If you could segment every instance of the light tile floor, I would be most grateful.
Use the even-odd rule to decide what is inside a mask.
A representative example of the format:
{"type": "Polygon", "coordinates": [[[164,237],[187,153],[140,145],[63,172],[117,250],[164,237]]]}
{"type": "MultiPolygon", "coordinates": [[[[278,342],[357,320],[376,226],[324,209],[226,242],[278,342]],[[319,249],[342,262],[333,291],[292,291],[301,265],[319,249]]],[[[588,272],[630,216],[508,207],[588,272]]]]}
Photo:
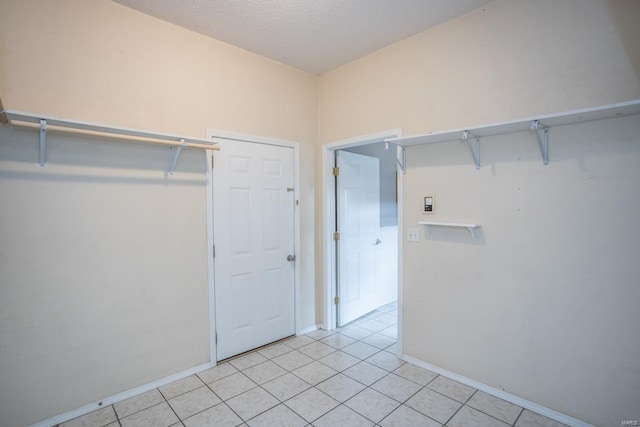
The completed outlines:
{"type": "Polygon", "coordinates": [[[284,426],[347,427],[368,426],[394,427],[417,426],[437,427],[488,426],[493,427],[564,426],[559,423],[505,401],[398,359],[395,355],[397,331],[396,322],[396,306],[393,302],[344,327],[330,332],[319,330],[305,335],[287,339],[228,360],[208,370],[63,423],[58,427],[93,426],[125,427],[142,426],[182,426],[187,427],[216,426],[284,426]]]}

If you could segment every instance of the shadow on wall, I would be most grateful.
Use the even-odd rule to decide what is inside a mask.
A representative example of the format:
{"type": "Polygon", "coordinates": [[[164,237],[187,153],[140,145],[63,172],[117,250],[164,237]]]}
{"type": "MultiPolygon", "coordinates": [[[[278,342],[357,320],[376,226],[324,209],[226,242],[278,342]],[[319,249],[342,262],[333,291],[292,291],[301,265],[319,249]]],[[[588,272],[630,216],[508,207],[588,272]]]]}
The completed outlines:
{"type": "MultiPolygon", "coordinates": [[[[479,228],[474,231],[474,236],[472,236],[466,228],[462,227],[429,226],[429,231],[427,235],[424,225],[419,225],[422,235],[422,239],[424,242],[435,241],[447,242],[451,243],[478,246],[487,246],[487,242],[485,233],[482,227],[479,228]]],[[[419,219],[426,221],[431,220],[425,217],[419,219]]]]}
{"type": "MultiPolygon", "coordinates": [[[[0,37],[0,70],[7,70],[5,63],[8,56],[8,50],[6,47],[6,42],[0,37]]],[[[0,93],[1,95],[3,90],[6,86],[6,71],[0,73],[0,93]]]]}
{"type": "Polygon", "coordinates": [[[129,141],[125,139],[107,138],[65,133],[47,133],[47,162],[44,168],[39,166],[39,142],[37,129],[24,128],[4,125],[0,127],[0,160],[6,162],[1,174],[3,178],[11,180],[73,182],[115,183],[123,183],[155,185],[206,186],[206,157],[202,150],[184,150],[173,175],[169,175],[170,147],[129,141]]]}
{"type": "Polygon", "coordinates": [[[621,43],[635,72],[636,77],[640,82],[640,37],[638,37],[638,24],[640,21],[640,3],[636,0],[628,0],[624,1],[618,0],[606,0],[606,4],[609,10],[609,13],[618,30],[621,43]]]}
{"type": "MultiPolygon", "coordinates": [[[[553,167],[553,163],[572,161],[576,161],[583,170],[587,157],[605,157],[612,154],[609,140],[612,133],[617,135],[616,140],[623,143],[617,145],[615,154],[619,155],[621,149],[628,153],[638,152],[638,129],[634,125],[640,116],[634,115],[624,117],[567,125],[550,128],[549,141],[549,166],[544,166],[535,134],[530,131],[485,137],[480,139],[481,157],[481,171],[490,167],[494,176],[501,164],[539,162],[540,168],[553,167]]],[[[466,143],[461,140],[449,142],[425,145],[407,148],[407,166],[408,172],[412,168],[457,166],[475,168],[473,159],[466,143]],[[424,155],[420,156],[419,164],[412,160],[412,150],[424,150],[424,155]]]]}

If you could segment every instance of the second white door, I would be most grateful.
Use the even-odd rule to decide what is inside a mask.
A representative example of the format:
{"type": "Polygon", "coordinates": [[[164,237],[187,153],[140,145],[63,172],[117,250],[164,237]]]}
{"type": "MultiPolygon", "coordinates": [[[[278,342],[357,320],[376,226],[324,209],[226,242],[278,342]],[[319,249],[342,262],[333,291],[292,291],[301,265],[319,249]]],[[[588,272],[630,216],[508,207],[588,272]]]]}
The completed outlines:
{"type": "Polygon", "coordinates": [[[224,359],[291,335],[295,334],[294,301],[294,219],[295,199],[293,190],[294,172],[293,148],[262,144],[222,140],[220,153],[215,155],[215,165],[213,169],[213,196],[215,259],[215,311],[217,342],[217,360],[224,359]]]}
{"type": "Polygon", "coordinates": [[[380,244],[382,243],[380,231],[380,178],[379,159],[355,153],[340,150],[335,153],[339,172],[337,178],[337,224],[339,233],[338,250],[338,327],[348,323],[388,302],[377,276],[377,264],[386,260],[380,258],[380,244]]]}

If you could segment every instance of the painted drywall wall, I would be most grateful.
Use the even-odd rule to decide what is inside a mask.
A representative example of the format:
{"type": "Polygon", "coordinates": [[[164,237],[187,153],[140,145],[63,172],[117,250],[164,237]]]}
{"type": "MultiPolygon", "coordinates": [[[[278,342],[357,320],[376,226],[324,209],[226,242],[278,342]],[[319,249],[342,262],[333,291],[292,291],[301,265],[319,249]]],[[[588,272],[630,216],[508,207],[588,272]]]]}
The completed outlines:
{"type": "MultiPolygon", "coordinates": [[[[59,135],[50,136],[48,168],[37,167],[36,134],[3,127],[0,131],[0,295],[0,425],[26,425],[209,361],[208,345],[205,166],[203,152],[186,150],[174,176],[167,179],[168,149],[103,141],[85,144],[81,138],[59,135]]],[[[300,142],[301,164],[314,164],[317,132],[317,77],[146,16],[107,0],[7,1],[0,3],[0,96],[6,108],[108,124],[202,137],[208,128],[300,142]]],[[[301,251],[301,328],[315,326],[314,293],[314,168],[300,168],[301,251]]]]}
{"type": "Polygon", "coordinates": [[[631,0],[576,0],[556,1],[497,0],[478,10],[410,38],[321,76],[319,91],[319,140],[324,143],[402,126],[404,135],[408,135],[502,121],[604,104],[638,97],[640,84],[640,43],[638,35],[638,2],[631,0]]]}
{"type": "MultiPolygon", "coordinates": [[[[404,179],[404,226],[416,226],[424,194],[435,194],[437,203],[435,219],[480,222],[484,232],[474,243],[466,230],[439,230],[421,243],[404,242],[403,350],[407,354],[597,425],[616,425],[628,417],[637,418],[639,367],[638,311],[630,307],[638,298],[638,233],[630,226],[638,209],[638,117],[552,129],[551,164],[543,167],[534,135],[526,133],[482,142],[484,167],[476,172],[466,145],[457,143],[410,148],[407,152],[409,168],[404,179]]],[[[320,143],[401,127],[405,135],[483,124],[640,98],[640,26],[640,4],[633,1],[499,1],[321,76],[319,90],[320,143]]]]}
{"type": "Polygon", "coordinates": [[[180,171],[170,178],[166,177],[167,153],[165,148],[86,138],[49,135],[48,166],[42,169],[38,164],[37,131],[0,128],[0,255],[2,296],[0,308],[0,425],[27,425],[186,369],[206,363],[209,359],[208,331],[206,234],[201,231],[206,223],[204,174],[205,162],[201,152],[187,151],[180,161],[180,171]]]}
{"type": "Polygon", "coordinates": [[[640,234],[632,225],[640,208],[640,115],[615,119],[551,129],[551,164],[543,166],[535,135],[528,132],[489,138],[482,142],[483,167],[476,171],[466,145],[457,143],[422,146],[407,149],[408,166],[404,184],[406,227],[418,227],[417,222],[425,219],[420,207],[424,194],[435,194],[438,207],[428,220],[471,222],[483,225],[475,241],[466,230],[431,227],[429,237],[421,227],[421,241],[404,243],[404,353],[596,425],[612,425],[638,417],[640,370],[640,313],[633,308],[640,297],[637,256],[640,252],[640,234]]]}

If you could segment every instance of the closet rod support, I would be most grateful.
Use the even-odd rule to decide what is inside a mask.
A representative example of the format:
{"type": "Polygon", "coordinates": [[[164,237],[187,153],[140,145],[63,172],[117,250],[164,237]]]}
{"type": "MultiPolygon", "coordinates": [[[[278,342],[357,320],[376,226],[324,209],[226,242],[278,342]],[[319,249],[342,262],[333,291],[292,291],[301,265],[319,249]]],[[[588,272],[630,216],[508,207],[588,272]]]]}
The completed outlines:
{"type": "Polygon", "coordinates": [[[41,167],[44,167],[46,163],[47,151],[46,152],[47,129],[47,124],[46,120],[42,119],[40,121],[40,132],[39,137],[40,147],[39,151],[40,155],[40,161],[39,163],[41,167]]]}
{"type": "Polygon", "coordinates": [[[475,234],[476,228],[474,227],[467,227],[467,229],[469,232],[473,240],[474,239],[475,241],[476,237],[476,232],[475,234]]]}
{"type": "Polygon", "coordinates": [[[184,139],[182,137],[180,140],[180,146],[179,144],[176,151],[174,155],[173,152],[173,146],[170,147],[170,160],[169,175],[173,175],[176,166],[179,158],[184,147],[186,147],[186,143],[184,139]]]}
{"type": "Polygon", "coordinates": [[[405,147],[401,147],[400,146],[401,150],[400,158],[396,158],[397,162],[401,169],[403,174],[406,174],[406,149],[405,147]]]}
{"type": "Polygon", "coordinates": [[[549,161],[549,127],[543,123],[538,120],[534,120],[531,125],[531,130],[535,132],[538,141],[542,156],[544,165],[548,165],[549,161]]]}
{"type": "Polygon", "coordinates": [[[0,98],[0,124],[9,124],[9,120],[6,113],[6,109],[4,107],[2,103],[2,101],[0,98]]]}
{"type": "Polygon", "coordinates": [[[472,156],[477,170],[479,170],[481,166],[481,159],[480,154],[481,156],[480,145],[480,137],[477,135],[472,133],[467,130],[465,130],[462,135],[462,140],[466,141],[469,148],[472,156]],[[475,150],[472,145],[473,144],[469,141],[469,137],[475,138],[475,150]]]}
{"type": "Polygon", "coordinates": [[[388,150],[390,145],[392,144],[397,147],[401,148],[400,156],[396,158],[397,163],[401,170],[402,170],[403,174],[406,174],[406,147],[402,146],[400,146],[391,141],[385,140],[385,150],[388,150]]]}

